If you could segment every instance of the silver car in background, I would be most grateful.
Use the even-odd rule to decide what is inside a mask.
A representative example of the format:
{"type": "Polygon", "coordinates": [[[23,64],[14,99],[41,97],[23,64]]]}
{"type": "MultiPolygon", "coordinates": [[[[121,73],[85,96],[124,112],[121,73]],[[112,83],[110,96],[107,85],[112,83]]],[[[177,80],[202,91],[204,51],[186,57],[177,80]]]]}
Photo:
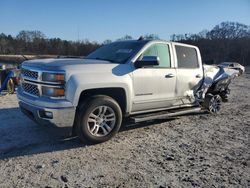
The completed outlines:
{"type": "Polygon", "coordinates": [[[218,65],[225,68],[228,68],[233,69],[239,71],[239,75],[242,75],[245,71],[245,67],[240,64],[236,62],[224,62],[218,65]]]}

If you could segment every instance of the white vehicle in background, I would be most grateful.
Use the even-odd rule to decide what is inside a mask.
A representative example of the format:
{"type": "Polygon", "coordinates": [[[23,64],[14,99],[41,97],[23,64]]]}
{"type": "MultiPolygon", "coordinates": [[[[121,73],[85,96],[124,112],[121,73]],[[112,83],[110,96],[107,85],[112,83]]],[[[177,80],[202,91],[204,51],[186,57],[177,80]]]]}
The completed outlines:
{"type": "Polygon", "coordinates": [[[233,69],[239,71],[239,75],[242,75],[245,71],[245,67],[240,64],[236,62],[224,62],[218,65],[225,68],[228,68],[233,69]]]}

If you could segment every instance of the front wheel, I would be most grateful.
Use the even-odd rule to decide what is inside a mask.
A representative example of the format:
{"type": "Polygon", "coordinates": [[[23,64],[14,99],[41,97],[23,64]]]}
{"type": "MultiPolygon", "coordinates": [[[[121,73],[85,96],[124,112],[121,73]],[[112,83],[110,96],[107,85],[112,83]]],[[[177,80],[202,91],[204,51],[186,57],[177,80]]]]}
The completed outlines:
{"type": "Polygon", "coordinates": [[[77,113],[76,128],[76,132],[79,137],[83,142],[94,143],[100,143],[108,140],[114,136],[119,130],[121,125],[122,119],[122,113],[119,104],[113,99],[107,96],[95,96],[86,102],[81,104],[79,109],[77,113]]]}

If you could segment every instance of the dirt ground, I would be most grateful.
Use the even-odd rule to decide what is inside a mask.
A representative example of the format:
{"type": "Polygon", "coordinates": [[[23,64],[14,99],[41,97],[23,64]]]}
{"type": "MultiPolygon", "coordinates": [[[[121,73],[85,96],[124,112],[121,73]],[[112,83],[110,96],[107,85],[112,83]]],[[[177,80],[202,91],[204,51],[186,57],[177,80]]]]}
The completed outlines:
{"type": "Polygon", "coordinates": [[[134,125],[125,124],[123,129],[115,138],[103,144],[88,146],[81,144],[77,138],[70,138],[66,136],[67,130],[58,129],[51,127],[39,126],[27,118],[19,111],[16,96],[12,95],[0,96],[0,187],[162,187],[250,187],[250,71],[241,77],[234,80],[231,86],[230,102],[224,104],[220,114],[216,116],[208,114],[198,114],[180,117],[170,120],[156,121],[134,125]]]}

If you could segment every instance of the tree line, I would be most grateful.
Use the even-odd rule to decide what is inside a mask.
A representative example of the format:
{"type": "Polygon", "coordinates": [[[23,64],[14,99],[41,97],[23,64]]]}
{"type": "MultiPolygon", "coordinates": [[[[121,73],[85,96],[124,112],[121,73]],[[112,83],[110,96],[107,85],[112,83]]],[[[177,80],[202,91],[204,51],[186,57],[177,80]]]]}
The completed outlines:
{"type": "Polygon", "coordinates": [[[204,30],[196,34],[181,34],[177,35],[175,34],[171,36],[171,40],[181,42],[198,46],[201,52],[202,58],[205,63],[209,64],[218,63],[226,61],[233,62],[238,62],[244,65],[250,65],[250,26],[245,25],[237,22],[222,22],[221,24],[217,25],[211,30],[204,30]]]}
{"type": "MultiPolygon", "coordinates": [[[[40,31],[21,31],[15,36],[7,35],[3,33],[0,34],[0,54],[15,54],[20,55],[24,54],[35,55],[61,55],[80,56],[84,56],[88,55],[88,54],[101,46],[113,42],[110,40],[105,40],[103,43],[91,42],[87,39],[79,41],[73,41],[63,40],[59,38],[48,38],[40,31]]],[[[124,37],[117,39],[117,41],[128,40],[134,39],[130,35],[125,35],[124,37]]],[[[148,34],[143,37],[150,39],[151,38],[158,38],[158,36],[153,34],[148,34]]]]}
{"type": "MultiPolygon", "coordinates": [[[[237,22],[223,22],[209,30],[204,30],[196,34],[175,34],[171,35],[171,41],[175,41],[195,45],[199,47],[202,55],[203,61],[207,63],[219,63],[225,61],[235,61],[245,65],[250,65],[250,26],[245,25],[237,22]]],[[[73,41],[63,40],[59,38],[48,38],[40,31],[20,31],[16,36],[8,35],[1,33],[0,36],[0,54],[24,54],[45,55],[43,54],[60,55],[85,56],[102,45],[112,42],[111,40],[106,40],[102,43],[99,43],[87,40],[77,41],[73,41]]],[[[143,36],[146,39],[159,39],[159,36],[154,34],[148,34],[143,36]]],[[[130,36],[126,35],[118,40],[129,40],[134,39],[130,36]]]]}
{"type": "Polygon", "coordinates": [[[48,38],[40,31],[20,31],[17,36],[14,37],[10,35],[6,35],[3,33],[0,34],[0,54],[30,54],[35,55],[37,54],[42,55],[46,54],[55,55],[68,55],[83,56],[88,54],[97,48],[101,45],[96,42],[91,42],[87,40],[79,41],[71,41],[63,40],[59,38],[48,38]]]}

